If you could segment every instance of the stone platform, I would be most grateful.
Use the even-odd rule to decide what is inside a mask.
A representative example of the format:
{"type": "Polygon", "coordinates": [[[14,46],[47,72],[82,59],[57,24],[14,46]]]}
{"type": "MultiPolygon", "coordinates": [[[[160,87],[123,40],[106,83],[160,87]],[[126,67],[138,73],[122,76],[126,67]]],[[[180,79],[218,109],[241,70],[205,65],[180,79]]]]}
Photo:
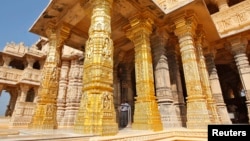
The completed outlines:
{"type": "Polygon", "coordinates": [[[147,130],[134,130],[128,127],[126,128],[120,129],[118,134],[114,136],[106,136],[86,135],[74,133],[72,129],[66,129],[44,130],[25,129],[9,128],[8,125],[8,120],[9,119],[5,118],[6,119],[0,118],[0,141],[73,141],[71,140],[78,141],[207,141],[207,130],[192,130],[184,128],[168,129],[162,130],[164,131],[155,132],[147,130]]]}

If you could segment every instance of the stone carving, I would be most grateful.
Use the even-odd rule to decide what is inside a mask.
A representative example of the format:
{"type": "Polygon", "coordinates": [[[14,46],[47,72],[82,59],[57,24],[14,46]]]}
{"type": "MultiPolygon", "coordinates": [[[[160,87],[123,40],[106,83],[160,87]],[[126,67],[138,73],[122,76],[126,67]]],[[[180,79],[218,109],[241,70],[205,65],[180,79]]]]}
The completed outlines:
{"type": "Polygon", "coordinates": [[[241,32],[250,28],[249,24],[250,22],[250,1],[249,1],[245,0],[247,1],[242,1],[242,2],[229,8],[211,15],[212,19],[216,26],[218,32],[222,39],[223,38],[229,36],[236,33],[241,32]]]}

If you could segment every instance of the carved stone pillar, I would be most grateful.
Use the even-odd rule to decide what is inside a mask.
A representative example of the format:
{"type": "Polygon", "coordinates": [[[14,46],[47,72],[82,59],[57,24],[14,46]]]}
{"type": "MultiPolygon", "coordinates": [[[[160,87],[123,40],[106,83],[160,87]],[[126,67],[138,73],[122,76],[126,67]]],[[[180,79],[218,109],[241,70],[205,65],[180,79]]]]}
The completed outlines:
{"type": "Polygon", "coordinates": [[[33,65],[36,60],[32,57],[31,56],[27,56],[26,59],[28,63],[28,68],[31,69],[33,68],[33,65]]]}
{"type": "Polygon", "coordinates": [[[7,55],[3,55],[2,57],[4,61],[3,67],[8,67],[10,62],[12,61],[12,58],[11,57],[7,55]]]}
{"type": "Polygon", "coordinates": [[[186,105],[184,99],[182,84],[181,79],[180,69],[177,50],[178,48],[179,50],[178,41],[176,38],[170,37],[167,46],[167,53],[169,68],[170,77],[171,89],[174,101],[175,106],[176,106],[175,110],[176,110],[178,120],[182,127],[186,127],[186,120],[187,122],[186,113],[186,105]]]}
{"type": "Polygon", "coordinates": [[[44,62],[44,60],[40,60],[39,62],[40,66],[41,71],[44,67],[45,60],[44,62]]]}
{"type": "Polygon", "coordinates": [[[182,127],[181,126],[182,124],[178,122],[177,114],[171,89],[170,78],[169,71],[168,60],[166,56],[166,49],[165,49],[168,38],[164,37],[164,35],[167,36],[166,33],[163,33],[159,30],[157,34],[152,37],[151,38],[153,57],[154,63],[154,70],[156,95],[158,100],[158,104],[161,117],[161,120],[163,124],[164,128],[182,127]]]}
{"type": "Polygon", "coordinates": [[[135,63],[136,87],[137,95],[135,103],[134,120],[132,127],[133,129],[146,130],[150,130],[159,131],[163,129],[158,108],[158,103],[157,105],[154,89],[154,83],[153,70],[151,53],[149,37],[152,31],[152,25],[153,21],[149,18],[145,18],[149,15],[138,15],[130,19],[130,26],[127,30],[127,37],[134,43],[135,49],[135,63]]]}
{"type": "Polygon", "coordinates": [[[247,55],[246,54],[246,48],[248,44],[248,43],[247,39],[243,38],[239,36],[235,37],[233,37],[228,39],[228,41],[230,44],[230,46],[229,47],[234,56],[234,57],[238,70],[241,81],[246,97],[246,105],[248,110],[248,114],[249,122],[250,124],[250,67],[247,55]]]}
{"type": "Polygon", "coordinates": [[[21,95],[19,101],[20,102],[25,102],[27,95],[28,89],[29,91],[29,86],[27,85],[22,84],[24,85],[20,85],[21,91],[21,95]]]}
{"type": "Polygon", "coordinates": [[[66,96],[65,94],[66,101],[64,102],[66,102],[65,106],[66,106],[63,119],[62,120],[62,126],[64,126],[69,127],[74,125],[75,117],[77,112],[79,108],[79,106],[80,100],[78,96],[81,91],[80,92],[79,86],[80,86],[78,82],[79,77],[78,77],[82,70],[80,69],[79,68],[78,60],[76,59],[72,59],[74,60],[71,60],[69,73],[68,76],[68,87],[66,96]]]}
{"type": "Polygon", "coordinates": [[[113,46],[113,42],[110,36],[111,34],[111,12],[113,0],[94,0],[92,4],[93,4],[93,9],[91,17],[91,24],[89,30],[89,38],[86,43],[86,47],[85,58],[83,68],[84,69],[83,76],[83,83],[81,103],[76,119],[74,130],[79,133],[88,133],[100,135],[113,135],[117,134],[118,130],[118,126],[116,122],[116,115],[114,107],[113,98],[113,53],[114,49],[113,46]]]}
{"type": "Polygon", "coordinates": [[[209,77],[211,89],[212,94],[215,100],[216,106],[217,104],[218,113],[220,117],[222,125],[223,124],[230,124],[232,123],[229,116],[226,105],[224,101],[220,84],[219,79],[216,68],[214,61],[214,53],[213,53],[209,52],[211,53],[206,53],[205,57],[206,59],[206,61],[209,77]]]}
{"type": "Polygon", "coordinates": [[[36,106],[32,120],[29,126],[30,128],[43,129],[53,129],[57,128],[56,111],[57,113],[56,101],[58,93],[59,80],[60,70],[59,66],[61,65],[61,57],[62,47],[64,43],[64,41],[68,38],[70,29],[67,27],[62,25],[56,29],[55,29],[54,25],[49,25],[49,28],[47,29],[47,33],[49,40],[49,49],[46,60],[45,61],[44,67],[42,71],[42,75],[41,84],[38,91],[38,98],[36,106]]]}
{"type": "Polygon", "coordinates": [[[216,124],[221,123],[221,120],[219,116],[218,117],[218,113],[215,101],[213,97],[209,80],[209,77],[206,66],[205,58],[203,54],[203,49],[204,35],[205,37],[204,33],[201,28],[203,27],[199,27],[199,29],[197,29],[196,38],[197,57],[199,73],[200,74],[201,82],[202,89],[207,101],[207,105],[210,116],[211,122],[216,124]]]}
{"type": "Polygon", "coordinates": [[[187,94],[187,128],[193,129],[196,128],[202,128],[207,129],[207,125],[211,122],[210,121],[205,95],[203,93],[202,89],[201,78],[199,74],[199,71],[195,49],[193,39],[194,41],[195,30],[197,25],[197,21],[196,20],[195,15],[180,15],[182,16],[176,18],[175,23],[175,28],[176,26],[175,33],[179,39],[180,49],[182,62],[186,86],[187,94]]]}
{"type": "Polygon", "coordinates": [[[64,116],[65,109],[66,97],[67,88],[68,80],[68,75],[70,62],[67,60],[62,60],[61,70],[60,73],[59,86],[59,90],[57,98],[57,121],[59,126],[63,125],[62,124],[61,121],[64,116]]]}

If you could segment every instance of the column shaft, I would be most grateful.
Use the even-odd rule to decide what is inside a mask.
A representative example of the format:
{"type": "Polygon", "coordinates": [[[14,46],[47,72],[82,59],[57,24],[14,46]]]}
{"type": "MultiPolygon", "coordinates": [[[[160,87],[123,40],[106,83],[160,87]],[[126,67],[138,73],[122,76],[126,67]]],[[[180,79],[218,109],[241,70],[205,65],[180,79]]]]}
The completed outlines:
{"type": "Polygon", "coordinates": [[[217,123],[217,124],[221,122],[221,120],[219,116],[218,117],[218,113],[214,98],[213,98],[210,85],[208,72],[206,66],[205,59],[203,53],[203,42],[204,34],[202,30],[200,28],[197,32],[196,43],[198,63],[201,80],[202,89],[207,101],[207,105],[210,116],[211,122],[213,123],[217,123]]]}
{"type": "Polygon", "coordinates": [[[220,117],[222,125],[223,124],[230,124],[232,123],[229,116],[226,105],[224,101],[220,84],[217,72],[216,67],[214,63],[214,55],[211,53],[205,55],[207,67],[208,69],[209,78],[211,89],[212,94],[215,100],[216,106],[217,104],[218,113],[220,117]]]}
{"type": "Polygon", "coordinates": [[[205,97],[202,90],[201,79],[199,74],[199,70],[198,66],[196,53],[195,50],[193,38],[195,31],[195,29],[197,25],[196,20],[194,15],[187,16],[187,17],[183,15],[184,16],[182,16],[175,20],[175,27],[176,25],[175,33],[178,37],[179,38],[181,57],[183,65],[183,68],[186,86],[187,92],[187,128],[203,128],[207,129],[207,126],[210,121],[208,110],[205,97]]]}
{"type": "Polygon", "coordinates": [[[169,67],[170,79],[171,85],[171,89],[175,106],[176,106],[176,110],[178,121],[181,125],[182,127],[186,127],[186,123],[187,119],[186,118],[186,105],[184,99],[182,84],[181,80],[180,67],[179,65],[177,49],[178,49],[178,41],[174,38],[170,38],[168,43],[167,50],[167,54],[169,67]]]}
{"type": "Polygon", "coordinates": [[[59,126],[63,125],[62,124],[62,118],[65,116],[66,96],[68,85],[67,87],[68,81],[69,66],[70,62],[67,60],[63,60],[62,62],[60,74],[59,85],[59,90],[57,98],[57,121],[59,126]]]}
{"type": "Polygon", "coordinates": [[[230,48],[232,52],[234,55],[234,57],[238,70],[242,85],[243,90],[246,96],[246,105],[248,110],[248,114],[249,122],[250,124],[250,67],[248,59],[246,54],[246,50],[248,43],[247,39],[244,38],[240,36],[235,36],[237,37],[231,37],[233,38],[229,39],[230,44],[230,48]]]}
{"type": "Polygon", "coordinates": [[[153,70],[151,53],[149,37],[152,31],[152,23],[151,19],[143,17],[133,17],[130,21],[131,28],[127,30],[127,35],[130,40],[134,43],[135,49],[135,62],[136,84],[136,89],[137,95],[135,105],[134,118],[134,122],[132,125],[132,129],[147,130],[151,130],[158,131],[163,129],[157,104],[154,89],[154,85],[153,70]]]}
{"type": "Polygon", "coordinates": [[[116,115],[114,107],[113,96],[113,42],[110,36],[111,34],[111,16],[112,0],[93,0],[93,9],[91,19],[91,23],[89,31],[89,38],[86,43],[86,48],[85,59],[83,67],[84,70],[83,75],[83,85],[81,102],[79,110],[77,115],[75,124],[74,128],[76,132],[81,133],[88,133],[100,135],[113,135],[117,134],[118,130],[118,126],[116,122],[116,115]]]}
{"type": "Polygon", "coordinates": [[[45,129],[53,129],[57,128],[57,124],[56,115],[57,110],[56,101],[58,93],[59,87],[59,77],[60,73],[61,57],[62,47],[66,38],[68,37],[70,29],[65,26],[63,26],[57,30],[55,30],[53,25],[46,30],[49,37],[49,49],[42,73],[42,77],[41,84],[38,91],[38,98],[35,111],[31,122],[29,126],[30,128],[45,129]],[[58,34],[56,34],[56,31],[58,31],[58,34]]]}

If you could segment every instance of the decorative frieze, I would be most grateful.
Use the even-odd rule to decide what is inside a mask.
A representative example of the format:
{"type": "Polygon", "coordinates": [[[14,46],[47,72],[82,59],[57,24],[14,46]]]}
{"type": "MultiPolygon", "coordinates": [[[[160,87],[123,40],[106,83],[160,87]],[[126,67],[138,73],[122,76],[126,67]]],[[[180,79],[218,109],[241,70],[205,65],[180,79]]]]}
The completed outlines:
{"type": "Polygon", "coordinates": [[[217,30],[221,38],[222,38],[235,34],[245,31],[250,29],[250,1],[246,0],[245,0],[229,8],[223,10],[212,15],[211,14],[212,19],[215,24],[217,30]]]}

